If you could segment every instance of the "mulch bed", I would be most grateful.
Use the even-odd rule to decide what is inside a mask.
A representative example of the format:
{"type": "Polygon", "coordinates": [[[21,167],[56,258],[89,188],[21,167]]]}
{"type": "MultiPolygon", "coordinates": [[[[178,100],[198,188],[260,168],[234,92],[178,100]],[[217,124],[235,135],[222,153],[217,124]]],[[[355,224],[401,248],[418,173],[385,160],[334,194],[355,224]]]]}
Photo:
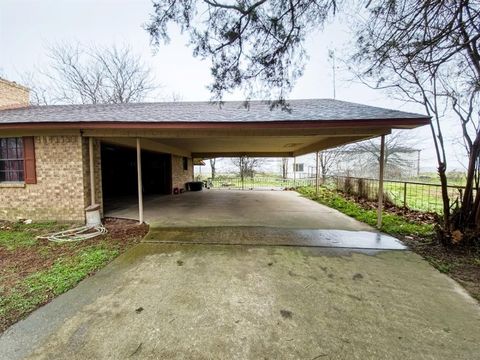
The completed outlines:
{"type": "MultiPolygon", "coordinates": [[[[34,245],[28,246],[24,246],[11,250],[4,247],[0,246],[0,296],[4,296],[8,294],[10,289],[32,274],[49,269],[58,259],[76,255],[86,248],[102,243],[109,248],[115,249],[122,253],[131,246],[141,241],[148,231],[148,225],[145,224],[139,225],[137,221],[125,219],[111,218],[105,218],[104,225],[109,232],[104,235],[83,241],[71,243],[53,243],[45,239],[38,239],[34,245]]],[[[4,330],[18,319],[2,319],[0,322],[0,332],[4,330]]],[[[45,235],[45,231],[41,232],[32,232],[32,236],[45,235]]],[[[3,231],[9,228],[8,223],[2,222],[3,231]]]]}

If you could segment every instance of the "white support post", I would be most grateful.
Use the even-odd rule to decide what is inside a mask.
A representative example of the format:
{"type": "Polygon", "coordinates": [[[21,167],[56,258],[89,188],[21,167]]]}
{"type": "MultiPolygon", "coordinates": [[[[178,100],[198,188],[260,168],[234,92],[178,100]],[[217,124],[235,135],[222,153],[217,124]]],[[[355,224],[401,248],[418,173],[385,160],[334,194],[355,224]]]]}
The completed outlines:
{"type": "Polygon", "coordinates": [[[90,206],[91,205],[95,205],[96,202],[95,197],[95,184],[94,163],[94,141],[92,137],[89,137],[89,161],[90,181],[91,202],[90,206]]]}
{"type": "Polygon", "coordinates": [[[295,188],[296,185],[296,157],[294,157],[293,172],[293,184],[295,188]]]}
{"type": "Polygon", "coordinates": [[[144,221],[143,206],[143,196],[142,175],[141,154],[141,149],[140,138],[136,139],[137,162],[137,172],[138,194],[139,216],[139,222],[141,225],[144,221]]]}
{"type": "Polygon", "coordinates": [[[319,183],[319,179],[318,175],[319,169],[319,151],[317,151],[316,154],[316,165],[315,180],[316,192],[315,192],[317,197],[318,197],[319,183]]]}
{"type": "Polygon", "coordinates": [[[379,175],[378,198],[377,221],[377,228],[380,229],[382,225],[383,198],[384,167],[385,163],[385,135],[381,136],[380,154],[379,175]]]}

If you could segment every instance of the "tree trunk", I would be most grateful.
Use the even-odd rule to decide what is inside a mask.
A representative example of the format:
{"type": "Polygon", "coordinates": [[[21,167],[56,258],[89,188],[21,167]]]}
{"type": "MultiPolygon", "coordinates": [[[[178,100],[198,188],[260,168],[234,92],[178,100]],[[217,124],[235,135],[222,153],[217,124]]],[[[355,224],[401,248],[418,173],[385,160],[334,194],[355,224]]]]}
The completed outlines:
{"type": "Polygon", "coordinates": [[[475,178],[477,167],[477,162],[479,161],[480,149],[480,132],[478,132],[475,141],[474,141],[470,150],[467,176],[465,190],[462,201],[461,216],[457,225],[462,228],[474,227],[478,228],[477,213],[478,215],[478,190],[477,192],[475,202],[473,193],[475,178]],[[477,204],[475,208],[475,203],[477,204]]]}
{"type": "Polygon", "coordinates": [[[285,181],[288,177],[288,158],[282,158],[282,177],[285,181]]]}
{"type": "Polygon", "coordinates": [[[450,233],[450,207],[448,191],[447,182],[446,172],[446,168],[445,163],[441,162],[438,168],[439,178],[440,176],[441,189],[442,193],[443,207],[444,229],[446,233],[450,233]]]}
{"type": "Polygon", "coordinates": [[[213,182],[215,180],[216,172],[216,159],[210,159],[211,173],[211,178],[213,182]]]}

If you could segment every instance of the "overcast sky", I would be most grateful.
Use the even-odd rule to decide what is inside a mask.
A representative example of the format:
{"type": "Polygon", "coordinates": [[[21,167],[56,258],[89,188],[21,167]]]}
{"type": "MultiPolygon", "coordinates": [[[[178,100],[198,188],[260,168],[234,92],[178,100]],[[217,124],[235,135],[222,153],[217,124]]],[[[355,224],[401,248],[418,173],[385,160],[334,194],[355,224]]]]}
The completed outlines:
{"type": "MultiPolygon", "coordinates": [[[[172,93],[180,94],[182,100],[210,100],[210,95],[206,87],[210,83],[209,61],[194,58],[185,38],[172,26],[171,44],[161,47],[155,54],[149,43],[149,36],[141,25],[148,21],[152,6],[150,0],[29,0],[0,0],[0,76],[20,83],[22,73],[44,67],[47,61],[45,47],[58,42],[78,41],[83,44],[110,45],[128,45],[137,53],[153,68],[156,79],[162,86],[162,94],[158,95],[157,101],[168,100],[172,93]]],[[[334,21],[321,32],[310,34],[306,46],[309,58],[304,76],[297,83],[290,97],[294,99],[307,98],[333,98],[332,67],[328,60],[328,49],[337,49],[338,55],[347,47],[351,38],[347,26],[339,21],[334,21]]],[[[371,90],[367,86],[350,81],[353,76],[339,66],[336,72],[336,99],[401,110],[424,113],[421,107],[396,101],[380,91],[371,90]]],[[[422,149],[422,171],[434,171],[436,164],[428,126],[411,132],[412,136],[420,139],[418,147],[422,149]]],[[[458,160],[463,158],[459,145],[454,143],[454,132],[450,131],[449,140],[450,170],[462,168],[458,160]]],[[[226,97],[227,100],[242,99],[241,92],[226,97]]]]}

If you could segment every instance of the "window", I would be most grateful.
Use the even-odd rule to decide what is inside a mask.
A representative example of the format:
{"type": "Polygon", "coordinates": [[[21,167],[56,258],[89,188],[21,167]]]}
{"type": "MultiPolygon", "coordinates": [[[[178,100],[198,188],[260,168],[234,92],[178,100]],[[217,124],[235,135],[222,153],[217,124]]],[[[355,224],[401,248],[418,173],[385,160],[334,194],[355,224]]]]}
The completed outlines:
{"type": "Polygon", "coordinates": [[[0,138],[0,182],[19,182],[24,181],[25,174],[24,173],[24,147],[22,138],[0,138]]]}
{"type": "Polygon", "coordinates": [[[188,159],[187,157],[183,157],[183,170],[186,171],[188,170],[188,159]]]}
{"type": "Polygon", "coordinates": [[[296,164],[295,165],[295,172],[303,172],[304,170],[304,164],[302,163],[298,163],[296,164]]]}

